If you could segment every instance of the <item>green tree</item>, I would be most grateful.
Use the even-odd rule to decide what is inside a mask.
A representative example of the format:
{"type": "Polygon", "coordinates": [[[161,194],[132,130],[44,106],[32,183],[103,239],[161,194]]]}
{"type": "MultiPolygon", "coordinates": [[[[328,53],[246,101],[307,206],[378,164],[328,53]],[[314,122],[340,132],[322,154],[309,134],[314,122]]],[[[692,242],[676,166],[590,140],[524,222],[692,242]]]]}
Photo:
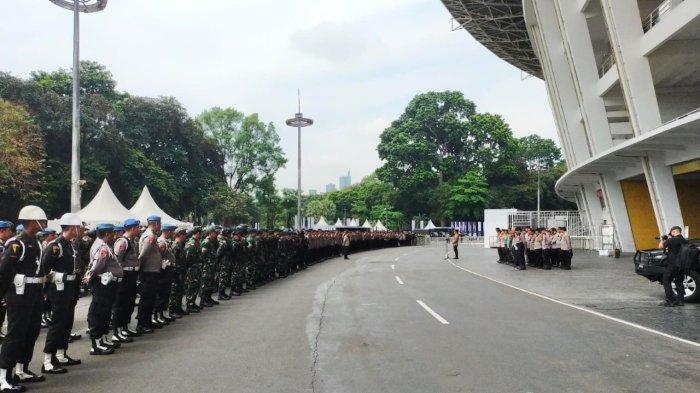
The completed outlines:
{"type": "Polygon", "coordinates": [[[213,189],[210,194],[206,196],[205,203],[208,207],[206,215],[206,221],[210,221],[220,223],[225,226],[232,226],[240,223],[249,222],[249,216],[247,213],[248,197],[245,193],[238,192],[222,184],[213,189]]]}
{"type": "Polygon", "coordinates": [[[331,199],[324,198],[312,200],[307,203],[305,211],[307,216],[313,217],[317,221],[322,217],[329,219],[334,216],[336,212],[336,208],[335,204],[331,199]]]}
{"type": "Polygon", "coordinates": [[[41,186],[41,181],[44,171],[44,160],[45,154],[41,134],[26,110],[22,107],[0,99],[0,199],[4,202],[0,203],[0,217],[15,217],[21,205],[30,203],[36,204],[38,199],[42,197],[41,186]]]}
{"type": "Polygon", "coordinates": [[[279,143],[280,139],[273,124],[260,121],[257,113],[246,116],[232,108],[223,109],[216,107],[201,113],[197,119],[207,134],[212,136],[217,142],[225,157],[225,165],[224,169],[230,186],[239,191],[251,191],[261,186],[261,182],[268,176],[272,176],[287,162],[279,143]]]}
{"type": "Polygon", "coordinates": [[[488,200],[488,185],[482,174],[475,170],[471,170],[463,176],[459,177],[452,186],[451,184],[448,202],[448,215],[453,219],[483,219],[483,210],[488,200]]]}

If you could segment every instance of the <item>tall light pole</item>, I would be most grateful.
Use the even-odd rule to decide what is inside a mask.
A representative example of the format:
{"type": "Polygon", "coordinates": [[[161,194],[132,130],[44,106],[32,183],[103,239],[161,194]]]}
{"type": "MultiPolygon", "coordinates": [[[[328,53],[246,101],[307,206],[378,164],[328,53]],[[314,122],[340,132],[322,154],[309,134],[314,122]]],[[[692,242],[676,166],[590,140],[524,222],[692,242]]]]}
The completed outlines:
{"type": "Polygon", "coordinates": [[[81,200],[80,159],[80,92],[79,69],[80,65],[79,48],[79,13],[82,12],[88,13],[101,11],[106,7],[108,0],[49,0],[53,3],[65,9],[73,10],[73,50],[72,91],[72,147],[71,170],[71,212],[76,212],[80,210],[81,206],[81,200]]]}
{"type": "Polygon", "coordinates": [[[297,207],[297,212],[296,229],[301,229],[302,224],[301,223],[301,174],[301,128],[309,126],[313,124],[313,120],[309,118],[304,118],[300,106],[300,92],[298,89],[298,111],[295,115],[295,117],[286,120],[286,124],[291,127],[297,127],[298,135],[298,183],[297,192],[298,196],[297,207]]]}

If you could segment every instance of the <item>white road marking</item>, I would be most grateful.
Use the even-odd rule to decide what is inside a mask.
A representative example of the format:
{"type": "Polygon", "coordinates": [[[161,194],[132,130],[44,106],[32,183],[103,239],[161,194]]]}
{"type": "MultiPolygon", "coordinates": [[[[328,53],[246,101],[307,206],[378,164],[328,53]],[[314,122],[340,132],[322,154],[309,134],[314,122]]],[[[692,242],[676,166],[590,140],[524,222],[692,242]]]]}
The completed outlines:
{"type": "Polygon", "coordinates": [[[393,270],[395,270],[395,266],[393,263],[391,266],[392,271],[393,270]]]}
{"type": "Polygon", "coordinates": [[[396,281],[401,285],[404,285],[404,282],[397,276],[395,276],[396,281]]]}
{"type": "Polygon", "coordinates": [[[571,308],[588,313],[595,316],[612,321],[637,329],[673,340],[699,348],[700,348],[700,343],[685,339],[650,328],[631,322],[604,314],[590,309],[561,301],[544,295],[521,288],[508,284],[467,269],[455,264],[450,259],[449,263],[458,268],[466,272],[487,280],[497,283],[522,292],[543,299],[571,308]]]}
{"type": "Polygon", "coordinates": [[[399,257],[397,257],[393,260],[396,261],[397,261],[401,258],[399,257]]]}
{"type": "Polygon", "coordinates": [[[422,307],[431,315],[436,319],[443,324],[449,324],[449,322],[433,310],[422,301],[420,300],[416,300],[417,303],[422,307]]]}

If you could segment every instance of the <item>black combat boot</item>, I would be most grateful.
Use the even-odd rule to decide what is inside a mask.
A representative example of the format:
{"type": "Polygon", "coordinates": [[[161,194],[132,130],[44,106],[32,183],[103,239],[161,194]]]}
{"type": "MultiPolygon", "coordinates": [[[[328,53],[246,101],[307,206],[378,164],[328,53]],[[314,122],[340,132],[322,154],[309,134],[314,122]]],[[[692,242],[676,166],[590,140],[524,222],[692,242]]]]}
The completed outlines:
{"type": "Polygon", "coordinates": [[[218,295],[218,300],[221,300],[226,301],[231,300],[231,297],[224,292],[226,291],[220,291],[218,295]]]}
{"type": "Polygon", "coordinates": [[[109,355],[114,353],[114,349],[103,346],[98,339],[94,338],[91,338],[92,346],[90,353],[92,355],[109,355]]]}

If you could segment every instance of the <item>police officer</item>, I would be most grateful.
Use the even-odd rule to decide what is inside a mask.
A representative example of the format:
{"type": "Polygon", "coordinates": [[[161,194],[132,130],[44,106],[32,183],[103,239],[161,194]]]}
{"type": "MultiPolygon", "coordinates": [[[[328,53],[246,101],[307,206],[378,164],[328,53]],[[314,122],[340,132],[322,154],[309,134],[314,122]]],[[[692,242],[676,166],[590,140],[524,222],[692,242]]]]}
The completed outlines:
{"type": "Polygon", "coordinates": [[[161,253],[162,262],[157,287],[156,301],[152,321],[163,325],[167,325],[175,319],[163,314],[168,308],[170,294],[174,271],[175,259],[171,252],[171,247],[172,239],[176,226],[166,223],[162,225],[162,235],[157,239],[158,248],[161,253]]]}
{"type": "Polygon", "coordinates": [[[132,342],[133,338],[142,335],[135,331],[130,330],[129,326],[134,309],[137,292],[137,284],[140,267],[138,244],[137,240],[140,232],[140,221],[133,218],[129,218],[123,222],[124,234],[116,239],[114,245],[114,251],[118,261],[121,265],[124,273],[123,281],[119,284],[114,309],[114,331],[113,340],[122,343],[132,342]]]}
{"type": "MultiPolygon", "coordinates": [[[[4,242],[13,236],[14,232],[12,231],[13,223],[9,221],[0,221],[0,258],[5,250],[4,242]]],[[[2,296],[4,295],[0,294],[0,341],[1,343],[5,336],[2,330],[2,326],[4,325],[6,313],[6,310],[2,296]]]]}
{"type": "Polygon", "coordinates": [[[78,255],[73,245],[73,241],[78,235],[82,220],[76,214],[66,213],[61,217],[60,222],[62,232],[58,237],[49,243],[45,249],[42,262],[49,278],[48,289],[48,297],[50,301],[52,317],[47,334],[44,349],[44,360],[41,372],[52,374],[61,374],[67,371],[63,366],[70,366],[80,364],[80,360],[70,358],[66,353],[73,323],[76,293],[77,287],[75,283],[76,277],[75,272],[76,262],[78,255]]]}
{"type": "Polygon", "coordinates": [[[188,270],[185,288],[185,294],[187,303],[187,307],[186,311],[197,313],[201,311],[202,307],[196,304],[196,300],[201,287],[202,277],[201,245],[200,242],[202,231],[201,227],[194,227],[191,232],[191,237],[187,242],[185,246],[185,257],[188,270]]]}
{"type": "Polygon", "coordinates": [[[174,271],[169,306],[169,314],[171,317],[180,318],[185,315],[189,314],[182,306],[185,289],[185,284],[188,268],[186,261],[185,248],[187,237],[187,229],[180,228],[175,231],[175,239],[172,245],[171,250],[174,260],[174,271]]]}
{"type": "Polygon", "coordinates": [[[148,227],[141,236],[139,243],[139,258],[141,265],[140,275],[139,277],[141,284],[141,295],[137,317],[138,321],[137,332],[144,333],[151,333],[154,328],[162,329],[162,324],[156,323],[152,320],[152,315],[154,310],[156,297],[158,280],[162,264],[162,259],[160,250],[158,249],[157,240],[160,229],[161,220],[159,216],[152,215],[147,217],[148,227]]]}
{"type": "Polygon", "coordinates": [[[7,309],[8,331],[0,350],[0,388],[4,391],[24,391],[24,387],[18,384],[22,382],[40,382],[46,378],[29,371],[28,366],[32,358],[35,343],[40,331],[42,308],[42,288],[45,281],[45,272],[42,266],[42,248],[35,235],[46,225],[47,218],[43,210],[37,206],[29,205],[21,209],[18,217],[24,229],[18,236],[8,239],[5,245],[5,250],[0,258],[0,294],[4,294],[7,309]]]}
{"type": "Polygon", "coordinates": [[[96,226],[96,232],[97,238],[90,249],[90,268],[86,273],[83,279],[84,283],[88,284],[92,294],[92,300],[87,315],[90,336],[92,344],[91,355],[106,355],[114,353],[114,350],[120,347],[120,343],[112,341],[108,333],[112,311],[118,288],[118,283],[122,282],[123,276],[123,270],[112,250],[112,246],[114,242],[114,228],[112,224],[103,223],[96,226]]]}

